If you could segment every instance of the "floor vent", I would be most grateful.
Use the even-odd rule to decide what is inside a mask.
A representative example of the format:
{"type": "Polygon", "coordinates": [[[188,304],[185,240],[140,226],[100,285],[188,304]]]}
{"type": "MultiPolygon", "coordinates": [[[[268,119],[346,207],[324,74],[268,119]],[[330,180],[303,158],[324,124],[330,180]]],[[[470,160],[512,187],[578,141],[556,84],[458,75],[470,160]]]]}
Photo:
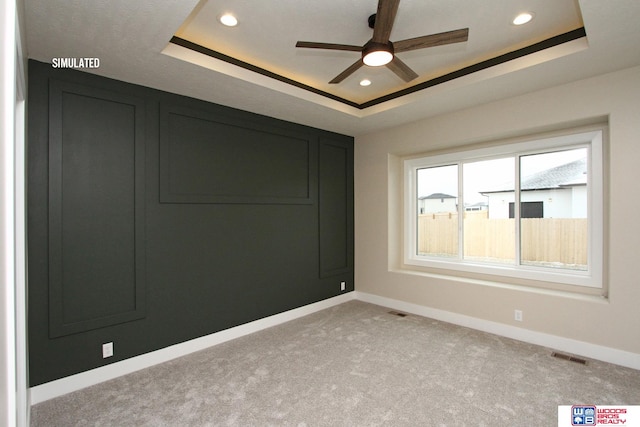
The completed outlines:
{"type": "Polygon", "coordinates": [[[407,314],[395,311],[390,311],[389,314],[390,314],[401,317],[406,317],[407,315],[407,314]]]}
{"type": "Polygon", "coordinates": [[[552,355],[553,357],[561,359],[566,360],[584,365],[587,365],[587,360],[565,354],[556,352],[553,352],[552,355]]]}

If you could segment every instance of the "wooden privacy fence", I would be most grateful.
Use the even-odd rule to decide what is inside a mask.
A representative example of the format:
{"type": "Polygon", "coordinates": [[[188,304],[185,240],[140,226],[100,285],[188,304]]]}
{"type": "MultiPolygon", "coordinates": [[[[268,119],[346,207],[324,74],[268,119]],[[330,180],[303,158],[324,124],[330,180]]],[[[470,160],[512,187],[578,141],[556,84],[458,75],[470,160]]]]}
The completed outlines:
{"type": "MultiPolygon", "coordinates": [[[[587,265],[587,219],[543,218],[527,218],[521,220],[521,258],[523,263],[547,264],[573,266],[578,269],[587,265]]],[[[513,262],[515,254],[515,219],[488,219],[485,211],[480,212],[466,212],[464,223],[464,257],[469,258],[491,260],[499,262],[513,262]]],[[[453,213],[418,215],[418,251],[422,254],[445,256],[454,256],[458,254],[458,215],[453,213]]]]}

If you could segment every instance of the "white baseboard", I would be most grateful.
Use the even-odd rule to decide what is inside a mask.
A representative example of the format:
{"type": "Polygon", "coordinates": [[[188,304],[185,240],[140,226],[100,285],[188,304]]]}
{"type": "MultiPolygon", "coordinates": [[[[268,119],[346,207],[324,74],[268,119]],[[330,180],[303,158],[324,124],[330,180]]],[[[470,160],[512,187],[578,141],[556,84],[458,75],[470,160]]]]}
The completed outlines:
{"type": "Polygon", "coordinates": [[[146,368],[237,338],[317,312],[346,302],[355,299],[355,292],[350,292],[332,298],[298,308],[205,336],[148,353],[67,377],[46,383],[30,388],[30,396],[32,405],[75,391],[146,368]]]}
{"type": "Polygon", "coordinates": [[[362,292],[355,291],[232,328],[108,365],[36,386],[30,389],[30,400],[32,405],[161,363],[237,338],[308,315],[355,299],[365,302],[458,325],[581,356],[640,370],[640,354],[633,353],[571,339],[548,334],[441,310],[362,292]]]}
{"type": "Polygon", "coordinates": [[[356,291],[355,299],[401,311],[426,317],[462,326],[553,349],[585,357],[640,370],[640,354],[625,351],[558,336],[529,330],[513,326],[428,307],[366,293],[356,291]]]}

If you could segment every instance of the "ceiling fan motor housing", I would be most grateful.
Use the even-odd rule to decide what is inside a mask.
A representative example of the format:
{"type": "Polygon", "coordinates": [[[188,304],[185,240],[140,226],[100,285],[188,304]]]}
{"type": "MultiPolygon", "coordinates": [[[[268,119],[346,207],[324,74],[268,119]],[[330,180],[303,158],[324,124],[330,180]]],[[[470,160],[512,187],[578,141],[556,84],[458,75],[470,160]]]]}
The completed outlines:
{"type": "Polygon", "coordinates": [[[368,24],[369,28],[374,29],[375,26],[376,14],[373,14],[368,17],[368,24]]]}

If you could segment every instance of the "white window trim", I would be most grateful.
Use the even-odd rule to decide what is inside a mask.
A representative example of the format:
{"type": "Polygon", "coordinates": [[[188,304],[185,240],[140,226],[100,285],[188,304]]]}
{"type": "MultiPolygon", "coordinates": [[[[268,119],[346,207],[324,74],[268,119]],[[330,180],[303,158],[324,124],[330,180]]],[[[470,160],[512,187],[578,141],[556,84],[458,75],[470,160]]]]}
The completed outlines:
{"type": "MultiPolygon", "coordinates": [[[[516,142],[493,147],[474,149],[466,151],[407,159],[403,161],[404,197],[404,240],[403,257],[405,266],[409,269],[413,266],[501,276],[538,281],[603,289],[604,229],[604,188],[603,151],[605,126],[577,129],[575,133],[540,137],[532,136],[524,142],[516,142]],[[521,155],[546,150],[576,148],[581,146],[588,148],[588,216],[589,232],[588,255],[588,271],[556,270],[539,266],[486,264],[457,258],[446,259],[417,255],[415,248],[417,248],[417,186],[416,182],[417,170],[421,168],[458,164],[460,175],[463,162],[489,159],[509,155],[521,155]]],[[[520,165],[516,161],[516,195],[519,190],[518,170],[520,165]]],[[[463,214],[463,201],[458,207],[461,229],[463,214]]],[[[459,194],[462,198],[462,180],[459,178],[459,194]]],[[[462,230],[460,229],[460,238],[462,241],[462,230]]],[[[519,253],[519,245],[515,246],[519,253]]]]}

